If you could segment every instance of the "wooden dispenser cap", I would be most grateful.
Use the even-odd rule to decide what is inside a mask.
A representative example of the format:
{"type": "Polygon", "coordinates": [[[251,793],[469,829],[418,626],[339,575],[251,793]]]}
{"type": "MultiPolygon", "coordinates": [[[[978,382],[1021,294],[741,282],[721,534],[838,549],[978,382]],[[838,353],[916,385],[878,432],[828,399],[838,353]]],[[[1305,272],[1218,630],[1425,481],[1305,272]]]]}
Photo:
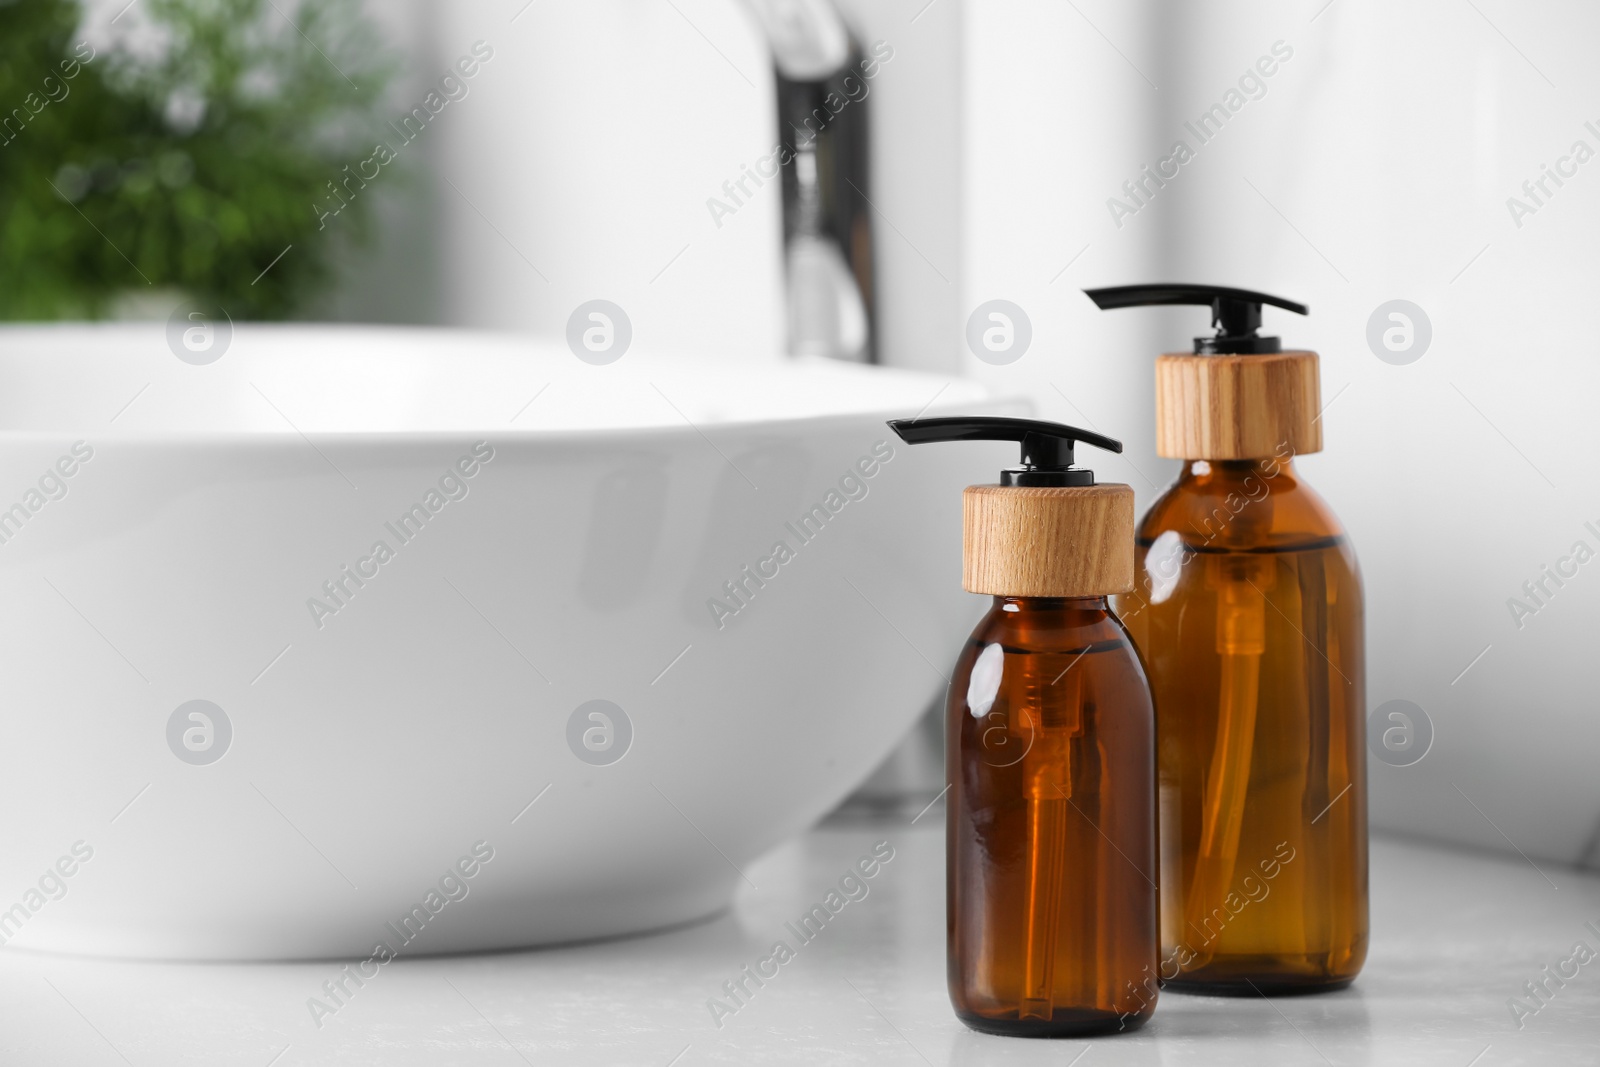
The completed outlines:
{"type": "Polygon", "coordinates": [[[1126,484],[1106,483],[1080,487],[1023,487],[992,485],[970,486],[964,492],[964,589],[974,593],[1023,597],[1082,597],[1126,593],[1134,588],[1134,492],[1126,484]]]}
{"type": "Polygon", "coordinates": [[[1287,351],[1282,353],[1235,355],[1164,354],[1158,358],[1156,370],[1158,454],[1166,458],[1219,460],[1255,459],[1278,454],[1286,443],[1298,455],[1322,450],[1318,354],[1308,351],[1287,351]]]}

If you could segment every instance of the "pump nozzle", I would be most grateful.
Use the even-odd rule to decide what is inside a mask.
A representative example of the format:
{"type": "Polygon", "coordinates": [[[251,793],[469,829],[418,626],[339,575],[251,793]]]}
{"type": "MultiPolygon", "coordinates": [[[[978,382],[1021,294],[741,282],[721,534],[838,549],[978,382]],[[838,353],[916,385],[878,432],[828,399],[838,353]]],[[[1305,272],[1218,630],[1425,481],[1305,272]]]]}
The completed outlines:
{"type": "Polygon", "coordinates": [[[887,425],[909,444],[950,441],[990,440],[1019,442],[1021,449],[1021,466],[1001,471],[1000,484],[1004,486],[1090,486],[1095,484],[1093,470],[1074,467],[1074,447],[1080,442],[1114,453],[1122,453],[1122,443],[1094,432],[1054,422],[1019,418],[979,416],[954,416],[923,419],[891,419],[887,425]]]}
{"type": "Polygon", "coordinates": [[[1282,351],[1280,338],[1259,336],[1262,306],[1268,304],[1303,315],[1310,313],[1308,306],[1279,297],[1248,290],[1215,286],[1180,284],[1150,284],[1110,287],[1083,291],[1103,310],[1139,306],[1168,305],[1196,305],[1212,307],[1212,325],[1218,329],[1215,337],[1194,339],[1194,351],[1198,354],[1270,354],[1282,351]]]}

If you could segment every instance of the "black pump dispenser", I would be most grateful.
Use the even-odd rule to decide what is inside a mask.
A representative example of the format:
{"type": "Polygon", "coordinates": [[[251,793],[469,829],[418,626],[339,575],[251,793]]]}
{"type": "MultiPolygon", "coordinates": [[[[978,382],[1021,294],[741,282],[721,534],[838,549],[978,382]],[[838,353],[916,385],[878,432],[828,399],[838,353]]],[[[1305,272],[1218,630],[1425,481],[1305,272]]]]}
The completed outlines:
{"type": "Polygon", "coordinates": [[[1268,304],[1303,315],[1309,312],[1308,306],[1279,297],[1248,290],[1214,286],[1177,284],[1150,284],[1110,287],[1083,291],[1103,310],[1136,306],[1169,305],[1209,305],[1212,309],[1212,324],[1218,331],[1214,337],[1194,339],[1194,352],[1198,354],[1274,354],[1282,351],[1281,340],[1275,336],[1258,336],[1262,306],[1268,304]]]}
{"type": "Polygon", "coordinates": [[[908,444],[951,441],[990,440],[1019,442],[1021,449],[1021,466],[1002,470],[999,481],[1002,486],[1025,487],[1079,487],[1095,485],[1094,471],[1074,466],[1074,446],[1080,442],[1114,453],[1124,450],[1121,442],[1093,432],[1054,422],[1010,417],[956,416],[923,419],[890,420],[887,425],[908,444]]]}

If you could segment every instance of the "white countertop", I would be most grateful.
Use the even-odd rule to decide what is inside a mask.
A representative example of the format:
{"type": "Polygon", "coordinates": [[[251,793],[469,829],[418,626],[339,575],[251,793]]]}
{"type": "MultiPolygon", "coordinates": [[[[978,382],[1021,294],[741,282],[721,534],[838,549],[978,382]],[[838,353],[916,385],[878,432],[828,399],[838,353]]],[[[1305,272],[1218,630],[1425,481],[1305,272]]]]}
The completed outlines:
{"type": "Polygon", "coordinates": [[[1330,1064],[1399,1063],[1453,1067],[1600,1062],[1600,958],[1581,968],[1519,1032],[1507,1003],[1546,966],[1567,959],[1579,941],[1600,952],[1600,883],[1593,873],[1388,839],[1372,842],[1372,953],[1353,988],[1329,995],[1275,999],[1212,999],[1164,993],[1153,1021],[1138,1033],[1091,1040],[1035,1041],[969,1033],[951,1014],[945,991],[942,806],[913,825],[902,819],[832,824],[792,841],[748,868],[733,911],[705,923],[657,935],[561,949],[394,961],[316,1027],[305,1002],[340,971],[331,963],[282,965],[128,964],[0,951],[0,1064],[289,1066],[317,1064],[636,1064],[645,1067],[776,1064],[1330,1064]],[[848,904],[735,1014],[715,1026],[706,1002],[781,939],[798,945],[787,929],[875,842],[888,840],[896,852],[862,899],[848,904]]]}

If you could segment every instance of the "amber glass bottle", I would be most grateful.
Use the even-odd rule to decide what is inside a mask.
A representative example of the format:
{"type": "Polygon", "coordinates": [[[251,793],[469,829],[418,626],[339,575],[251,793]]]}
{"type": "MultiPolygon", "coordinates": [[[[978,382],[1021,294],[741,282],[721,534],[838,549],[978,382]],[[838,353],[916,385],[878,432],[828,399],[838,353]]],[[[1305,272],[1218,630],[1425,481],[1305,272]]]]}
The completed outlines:
{"type": "Polygon", "coordinates": [[[1195,304],[1210,307],[1216,335],[1195,338],[1192,353],[1165,353],[1155,362],[1157,453],[1187,463],[1179,480],[1149,511],[1138,530],[1135,591],[1118,603],[1145,663],[1160,714],[1158,748],[1163,985],[1182,990],[1253,995],[1338,989],[1352,982],[1365,960],[1368,934],[1363,595],[1355,557],[1335,516],[1294,470],[1293,457],[1322,450],[1319,358],[1312,350],[1284,350],[1279,337],[1259,335],[1264,304],[1305,315],[1308,307],[1270,294],[1216,286],[1157,284],[1086,291],[1100,308],[1195,304]]]}
{"type": "Polygon", "coordinates": [[[1160,718],[1158,734],[1161,818],[1162,978],[1173,989],[1246,994],[1332,989],[1350,984],[1365,960],[1368,930],[1362,590],[1356,561],[1336,518],[1285,457],[1254,461],[1188,461],[1178,482],[1147,513],[1137,535],[1135,591],[1121,598],[1119,609],[1148,665],[1160,718]]]}
{"type": "Polygon", "coordinates": [[[1126,632],[1102,597],[1058,598],[997,597],[957,662],[948,705],[948,980],[957,1016],[974,1029],[1005,1034],[1078,1035],[1136,1028],[1152,1013],[1156,996],[1155,721],[1145,675],[1126,632]]]}
{"type": "Polygon", "coordinates": [[[1007,439],[1021,443],[1023,466],[1002,471],[1000,485],[969,486],[964,493],[963,588],[996,598],[964,649],[952,678],[947,717],[947,915],[949,992],[957,1016],[977,1031],[1023,1036],[1071,1036],[1133,1029],[1152,1013],[1158,989],[1154,711],[1143,666],[1106,596],[1134,588],[1133,494],[1127,485],[1096,483],[1093,472],[1072,466],[1076,441],[1120,452],[1120,442],[1059,424],[1006,418],[942,418],[891,422],[907,442],[1007,439]]]}

